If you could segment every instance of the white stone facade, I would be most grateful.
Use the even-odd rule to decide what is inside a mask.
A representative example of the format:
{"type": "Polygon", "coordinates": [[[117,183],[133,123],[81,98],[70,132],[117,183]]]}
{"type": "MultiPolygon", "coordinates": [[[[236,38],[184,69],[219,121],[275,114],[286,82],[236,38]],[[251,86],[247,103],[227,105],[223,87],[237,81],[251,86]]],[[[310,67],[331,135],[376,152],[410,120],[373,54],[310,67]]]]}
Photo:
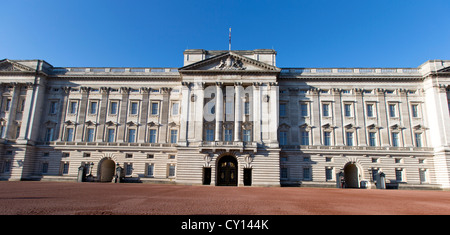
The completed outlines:
{"type": "Polygon", "coordinates": [[[77,180],[80,175],[84,181],[115,181],[116,167],[123,167],[124,181],[150,182],[204,185],[269,186],[291,185],[329,187],[341,186],[344,178],[346,187],[364,187],[375,188],[380,180],[380,173],[384,174],[387,187],[404,188],[450,188],[450,61],[436,60],[428,61],[416,68],[276,68],[276,51],[265,49],[242,51],[210,51],[198,49],[184,51],[184,68],[59,68],[41,60],[0,60],[0,180],[77,180]]]}

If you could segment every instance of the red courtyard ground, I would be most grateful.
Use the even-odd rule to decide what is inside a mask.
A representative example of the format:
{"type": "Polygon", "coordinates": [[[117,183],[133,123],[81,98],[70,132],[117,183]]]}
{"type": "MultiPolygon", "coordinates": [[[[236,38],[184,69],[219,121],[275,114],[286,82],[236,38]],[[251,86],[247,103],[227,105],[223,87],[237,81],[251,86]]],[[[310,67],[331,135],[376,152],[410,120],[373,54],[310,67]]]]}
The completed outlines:
{"type": "Polygon", "coordinates": [[[450,191],[445,191],[383,190],[365,189],[292,188],[236,187],[187,186],[175,185],[141,184],[83,183],[45,182],[0,182],[0,214],[13,215],[50,215],[61,214],[66,215],[89,214],[162,215],[277,215],[362,214],[450,214],[450,191]]]}

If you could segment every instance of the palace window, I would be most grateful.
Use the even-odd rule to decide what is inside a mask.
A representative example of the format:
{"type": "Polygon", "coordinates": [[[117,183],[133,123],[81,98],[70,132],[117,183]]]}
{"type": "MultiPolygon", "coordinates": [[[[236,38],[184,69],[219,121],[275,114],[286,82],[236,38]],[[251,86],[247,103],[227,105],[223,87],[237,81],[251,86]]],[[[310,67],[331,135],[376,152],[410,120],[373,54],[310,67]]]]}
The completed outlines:
{"type": "Polygon", "coordinates": [[[304,130],[302,131],[301,132],[301,140],[300,144],[303,145],[309,145],[309,132],[304,130]]]}
{"type": "Polygon", "coordinates": [[[286,104],[280,104],[279,107],[280,107],[279,111],[280,117],[286,117],[286,104]]]}
{"type": "Polygon", "coordinates": [[[137,115],[138,113],[138,102],[131,102],[131,107],[130,114],[133,115],[137,115]]]}
{"type": "Polygon", "coordinates": [[[159,103],[155,102],[152,102],[151,105],[151,115],[158,115],[159,111],[159,103]]]}
{"type": "Polygon", "coordinates": [[[307,117],[308,115],[308,104],[306,103],[302,103],[300,104],[300,108],[301,116],[303,117],[307,117]]]}
{"type": "Polygon", "coordinates": [[[175,177],[175,164],[168,164],[168,177],[175,177]]]}
{"type": "Polygon", "coordinates": [[[422,133],[416,133],[414,134],[415,136],[415,147],[422,147],[422,133]]]}
{"type": "Polygon", "coordinates": [[[125,163],[125,174],[129,176],[130,175],[132,175],[133,169],[133,164],[131,163],[125,163]]]}
{"type": "Polygon", "coordinates": [[[91,101],[90,104],[89,110],[89,114],[97,114],[98,102],[96,101],[91,101]]]}
{"type": "Polygon", "coordinates": [[[351,117],[351,104],[344,104],[344,111],[345,117],[351,117]]]}
{"type": "Polygon", "coordinates": [[[400,134],[396,132],[392,132],[391,137],[392,135],[392,146],[394,147],[398,147],[399,145],[399,135],[397,134],[400,134]]]}
{"type": "Polygon", "coordinates": [[[149,134],[149,143],[156,143],[156,131],[157,133],[156,129],[150,129],[149,134]]]}
{"type": "Polygon", "coordinates": [[[129,129],[128,132],[128,142],[130,143],[134,143],[135,141],[136,133],[136,129],[129,129]]]}
{"type": "Polygon", "coordinates": [[[95,131],[94,133],[95,129],[93,128],[88,128],[86,132],[86,142],[93,142],[94,140],[94,135],[95,131]]]}
{"type": "Polygon", "coordinates": [[[376,132],[369,132],[369,146],[376,146],[376,132]]]}
{"type": "Polygon", "coordinates": [[[107,134],[108,132],[107,137],[107,142],[109,142],[110,143],[115,141],[115,129],[109,128],[107,134]]]}
{"type": "Polygon", "coordinates": [[[77,109],[78,103],[77,101],[70,101],[69,106],[69,113],[71,114],[75,114],[77,113],[77,109]]]}
{"type": "Polygon", "coordinates": [[[303,180],[311,180],[311,168],[309,167],[304,167],[303,170],[303,180]]]}
{"type": "Polygon", "coordinates": [[[285,131],[281,131],[279,137],[279,144],[282,145],[287,145],[287,132],[285,131]]]}
{"type": "Polygon", "coordinates": [[[5,111],[10,111],[11,105],[11,100],[12,99],[8,98],[7,97],[5,107],[5,111]]]}
{"type": "Polygon", "coordinates": [[[330,146],[331,144],[331,132],[327,131],[325,131],[323,132],[324,136],[323,139],[324,137],[324,145],[326,146],[330,146]]]}
{"type": "Polygon", "coordinates": [[[116,115],[117,115],[118,109],[118,101],[111,101],[110,104],[110,110],[109,114],[116,115]]]}
{"type": "Polygon", "coordinates": [[[57,113],[57,109],[58,103],[57,101],[51,101],[50,104],[49,114],[55,114],[57,113]]]}
{"type": "Polygon", "coordinates": [[[179,114],[179,103],[173,103],[172,106],[172,115],[175,116],[179,114]]]}
{"type": "Polygon", "coordinates": [[[403,169],[396,169],[396,181],[398,182],[402,182],[404,177],[403,176],[404,172],[403,169]]]}
{"type": "Polygon", "coordinates": [[[366,107],[367,117],[374,117],[374,104],[367,104],[366,107]]]}
{"type": "Polygon", "coordinates": [[[415,104],[411,105],[411,107],[412,117],[416,117],[415,118],[419,116],[418,113],[418,105],[416,104],[415,104]]]}
{"type": "Polygon", "coordinates": [[[171,130],[170,140],[170,144],[171,142],[172,144],[177,143],[177,141],[178,131],[176,130],[171,130]]]}
{"type": "Polygon", "coordinates": [[[353,132],[346,132],[346,145],[349,146],[353,146],[353,132]]]}
{"type": "Polygon", "coordinates": [[[74,128],[67,128],[66,131],[66,141],[70,142],[73,141],[74,133],[74,128]]]}
{"type": "Polygon", "coordinates": [[[249,102],[245,102],[244,105],[244,115],[249,115],[250,113],[250,103],[249,102]]]}
{"type": "Polygon", "coordinates": [[[206,129],[206,141],[214,141],[214,130],[212,129],[206,129]]]}
{"type": "Polygon", "coordinates": [[[151,177],[155,176],[154,175],[154,165],[153,163],[151,164],[147,164],[146,170],[147,168],[146,175],[146,176],[151,177]]]}
{"type": "Polygon", "coordinates": [[[55,128],[49,127],[51,128],[47,128],[46,133],[45,140],[46,142],[51,141],[53,141],[54,129],[55,128]]]}
{"type": "Polygon", "coordinates": [[[326,181],[331,181],[333,178],[333,169],[331,168],[326,168],[326,181]]]}
{"type": "Polygon", "coordinates": [[[329,110],[330,104],[326,103],[325,103],[323,104],[322,105],[322,113],[324,117],[329,117],[330,115],[329,110]]]}
{"type": "Polygon", "coordinates": [[[389,107],[389,117],[397,117],[396,112],[396,104],[389,104],[388,109],[389,107]]]}
{"type": "Polygon", "coordinates": [[[251,130],[243,130],[243,141],[246,142],[250,142],[251,140],[251,130]]]}
{"type": "Polygon", "coordinates": [[[225,129],[224,132],[224,141],[232,141],[232,134],[233,130],[231,129],[225,129]]]}

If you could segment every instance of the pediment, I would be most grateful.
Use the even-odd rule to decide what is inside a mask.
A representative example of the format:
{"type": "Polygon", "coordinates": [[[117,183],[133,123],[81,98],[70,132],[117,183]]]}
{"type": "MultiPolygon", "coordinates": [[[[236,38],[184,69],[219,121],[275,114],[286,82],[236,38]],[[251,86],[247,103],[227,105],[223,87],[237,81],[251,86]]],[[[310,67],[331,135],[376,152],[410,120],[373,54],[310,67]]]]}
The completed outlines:
{"type": "Polygon", "coordinates": [[[29,67],[13,61],[7,60],[9,59],[5,59],[0,61],[0,71],[11,72],[34,72],[34,70],[33,69],[29,67]]]}
{"type": "Polygon", "coordinates": [[[203,71],[208,72],[264,72],[278,72],[282,70],[274,66],[270,65],[266,63],[242,56],[232,52],[227,52],[189,65],[183,67],[179,69],[179,72],[185,72],[194,71],[199,72],[203,71]]]}
{"type": "Polygon", "coordinates": [[[450,73],[450,66],[448,67],[446,67],[441,69],[436,72],[440,73],[450,73]]]}

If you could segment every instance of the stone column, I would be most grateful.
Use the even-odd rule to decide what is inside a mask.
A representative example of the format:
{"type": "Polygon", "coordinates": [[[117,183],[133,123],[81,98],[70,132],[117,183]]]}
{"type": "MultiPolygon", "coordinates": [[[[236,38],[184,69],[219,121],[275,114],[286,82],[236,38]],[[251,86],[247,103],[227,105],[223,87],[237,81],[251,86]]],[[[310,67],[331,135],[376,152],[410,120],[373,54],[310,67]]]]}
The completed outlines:
{"type": "Polygon", "coordinates": [[[358,131],[358,138],[359,146],[367,146],[367,134],[365,122],[365,115],[364,113],[365,107],[362,94],[363,90],[364,89],[356,88],[353,90],[355,93],[356,98],[356,102],[355,104],[356,108],[355,125],[359,127],[356,131],[358,131]]]}
{"type": "Polygon", "coordinates": [[[167,137],[168,133],[168,130],[169,126],[168,126],[170,103],[170,93],[172,88],[163,87],[161,90],[163,97],[161,104],[162,105],[161,110],[160,121],[161,119],[160,136],[160,142],[158,143],[167,143],[169,142],[167,137]]]}
{"type": "Polygon", "coordinates": [[[381,128],[379,129],[380,131],[380,135],[381,143],[380,143],[382,147],[386,147],[390,145],[389,140],[390,138],[389,133],[388,118],[388,114],[386,110],[386,108],[385,89],[380,88],[376,89],[375,88],[376,95],[377,93],[378,103],[378,107],[379,113],[378,111],[377,115],[381,128]]]}
{"type": "MultiPolygon", "coordinates": [[[[66,118],[66,114],[68,103],[68,98],[70,90],[70,87],[63,87],[61,88],[62,92],[62,100],[60,110],[60,115],[59,119],[60,121],[57,126],[61,129],[58,130],[58,132],[56,132],[57,130],[53,133],[59,133],[58,139],[59,141],[63,141],[64,133],[64,123],[66,118]]],[[[27,100],[28,98],[28,91],[27,93],[27,100]]],[[[57,139],[55,138],[54,138],[55,140],[57,139]]]]}
{"type": "Polygon", "coordinates": [[[195,137],[194,141],[200,143],[203,139],[203,128],[204,108],[204,90],[205,82],[197,82],[196,84],[196,88],[194,97],[191,97],[191,102],[196,102],[192,105],[195,106],[195,116],[194,123],[195,137]]]}
{"type": "Polygon", "coordinates": [[[87,105],[88,107],[88,99],[90,87],[81,87],[81,91],[82,93],[78,111],[78,124],[76,127],[76,131],[74,139],[75,142],[81,142],[82,140],[85,141],[83,137],[84,137],[84,130],[86,117],[88,110],[87,105]]]}
{"type": "Polygon", "coordinates": [[[121,105],[120,106],[119,119],[117,131],[117,142],[124,142],[126,135],[126,130],[127,126],[126,124],[128,115],[128,104],[129,94],[130,88],[126,87],[122,87],[121,86],[120,91],[122,95],[121,105]]]}
{"type": "Polygon", "coordinates": [[[277,134],[279,123],[279,90],[278,83],[274,82],[272,82],[268,85],[270,85],[270,90],[269,103],[270,107],[269,120],[269,134],[270,146],[275,148],[278,147],[278,141],[277,134]]]}
{"type": "Polygon", "coordinates": [[[6,114],[8,118],[7,121],[6,131],[5,138],[8,139],[14,139],[15,137],[16,132],[14,127],[16,122],[15,123],[15,118],[17,111],[17,105],[19,97],[20,91],[20,85],[16,83],[11,83],[12,87],[11,97],[11,101],[9,105],[9,110],[7,114],[6,114]]]}
{"type": "MultiPolygon", "coordinates": [[[[23,111],[22,116],[22,123],[18,140],[26,140],[27,138],[26,133],[27,135],[27,131],[30,127],[29,126],[29,119],[31,108],[31,103],[33,99],[33,96],[34,86],[32,83],[28,83],[26,89],[27,89],[26,93],[26,97],[23,111]]],[[[54,133],[54,140],[56,136],[57,131],[55,128],[54,133]]],[[[61,106],[63,106],[62,103],[61,106]]],[[[68,96],[63,96],[66,97],[68,96]]]]}
{"type": "Polygon", "coordinates": [[[223,116],[223,94],[222,87],[223,83],[219,82],[217,82],[216,85],[216,101],[215,112],[216,116],[215,125],[215,141],[220,141],[222,140],[222,136],[223,116]]]}
{"type": "Polygon", "coordinates": [[[399,117],[403,126],[407,128],[410,131],[405,131],[404,134],[404,147],[413,147],[413,145],[414,147],[412,135],[413,136],[411,123],[410,118],[411,118],[410,111],[410,106],[408,102],[407,91],[406,89],[399,89],[399,90],[401,101],[399,104],[399,117]]]}
{"type": "Polygon", "coordinates": [[[334,100],[334,110],[333,117],[335,121],[335,125],[336,127],[334,130],[334,137],[335,135],[334,141],[334,145],[337,146],[343,146],[345,145],[344,141],[343,132],[344,125],[342,115],[342,105],[340,93],[340,89],[336,88],[332,88],[332,92],[334,100]]]}
{"type": "Polygon", "coordinates": [[[243,90],[242,83],[235,83],[235,109],[234,116],[235,114],[234,121],[234,141],[241,141],[241,132],[240,132],[242,124],[242,104],[243,100],[242,93],[243,90]]]}
{"type": "Polygon", "coordinates": [[[181,111],[180,126],[180,132],[178,144],[181,146],[187,146],[187,129],[189,118],[190,101],[189,103],[190,96],[190,83],[186,82],[182,82],[183,87],[182,88],[181,93],[182,91],[181,111]]]}
{"type": "Polygon", "coordinates": [[[313,130],[312,128],[309,134],[313,136],[311,145],[320,145],[321,143],[320,139],[321,133],[321,129],[322,129],[320,121],[320,114],[321,106],[319,98],[319,94],[320,90],[316,88],[313,88],[311,92],[313,93],[312,99],[310,110],[310,119],[312,122],[311,126],[313,126],[313,130]]]}
{"type": "Polygon", "coordinates": [[[148,114],[149,106],[149,94],[151,90],[151,88],[146,87],[142,87],[141,89],[143,93],[141,110],[139,123],[138,128],[139,128],[137,141],[138,143],[142,143],[146,142],[145,139],[145,135],[146,137],[148,131],[148,127],[147,127],[149,112],[148,114]]]}
{"type": "Polygon", "coordinates": [[[108,98],[110,89],[109,87],[102,87],[100,88],[102,95],[102,97],[100,102],[99,115],[99,125],[97,131],[97,140],[98,142],[102,142],[105,141],[104,134],[105,136],[104,128],[105,130],[105,126],[107,111],[109,100],[108,98]]]}
{"type": "Polygon", "coordinates": [[[253,140],[254,142],[261,143],[262,139],[261,138],[261,103],[262,105],[261,99],[260,86],[261,84],[257,82],[254,82],[252,88],[253,86],[253,98],[252,102],[253,106],[253,140]]]}

